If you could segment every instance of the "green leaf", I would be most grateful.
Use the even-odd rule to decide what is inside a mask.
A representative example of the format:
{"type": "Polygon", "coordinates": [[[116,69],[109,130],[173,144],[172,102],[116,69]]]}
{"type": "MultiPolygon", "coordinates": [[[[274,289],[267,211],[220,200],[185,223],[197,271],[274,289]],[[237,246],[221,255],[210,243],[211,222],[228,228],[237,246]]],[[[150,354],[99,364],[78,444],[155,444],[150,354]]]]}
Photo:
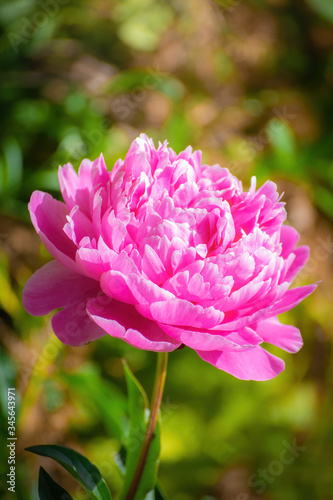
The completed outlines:
{"type": "Polygon", "coordinates": [[[40,467],[39,473],[39,477],[38,490],[40,500],[73,500],[72,496],[68,492],[52,479],[52,477],[47,473],[43,467],[40,467]]]}
{"type": "Polygon", "coordinates": [[[44,456],[53,459],[61,465],[76,479],[89,495],[92,500],[111,500],[111,496],[107,485],[96,466],[91,463],[86,457],[76,451],[64,446],[56,445],[37,445],[25,449],[40,456],[44,456]]]}
{"type": "Polygon", "coordinates": [[[116,386],[109,381],[103,379],[96,366],[87,363],[74,372],[64,371],[60,373],[61,379],[65,381],[68,385],[72,394],[94,410],[101,418],[106,429],[111,437],[115,437],[120,440],[124,438],[127,425],[126,416],[126,399],[116,386]],[[85,397],[89,393],[89,398],[85,397]]]}
{"type": "Polygon", "coordinates": [[[324,188],[326,187],[320,186],[319,185],[314,187],[314,194],[315,202],[317,206],[325,215],[331,219],[333,219],[333,196],[329,189],[324,188]]]}
{"type": "MultiPolygon", "coordinates": [[[[130,486],[139,458],[146,430],[149,415],[148,406],[148,400],[145,392],[141,385],[130,370],[126,362],[123,361],[129,396],[129,405],[130,427],[126,448],[126,468],[124,482],[124,487],[121,498],[124,499],[130,486]]],[[[141,500],[154,488],[156,481],[158,462],[160,450],[160,425],[158,420],[155,430],[154,437],[151,444],[146,462],[138,488],[134,500],[141,500]]]]}
{"type": "Polygon", "coordinates": [[[333,22],[333,5],[332,0],[307,0],[307,1],[316,12],[327,20],[331,22],[333,22]]]}
{"type": "Polygon", "coordinates": [[[277,162],[281,168],[288,171],[291,169],[295,169],[297,164],[296,157],[296,149],[294,136],[292,130],[289,125],[288,125],[281,120],[274,118],[269,123],[267,129],[268,136],[273,150],[275,154],[277,162]]]}
{"type": "Polygon", "coordinates": [[[132,100],[135,99],[135,92],[152,92],[157,91],[162,93],[174,100],[178,100],[184,97],[185,89],[181,82],[175,78],[162,71],[157,67],[148,68],[144,69],[137,69],[125,70],[117,74],[111,82],[109,88],[109,93],[116,95],[127,93],[132,93],[132,100]]]}
{"type": "Polygon", "coordinates": [[[11,192],[16,192],[20,186],[22,180],[23,170],[23,159],[21,149],[19,144],[14,137],[9,137],[4,143],[3,147],[4,151],[4,155],[6,163],[6,188],[11,192]]]}
{"type": "Polygon", "coordinates": [[[155,500],[167,500],[166,494],[165,493],[162,489],[160,484],[158,482],[155,487],[154,494],[155,492],[155,500]]]}

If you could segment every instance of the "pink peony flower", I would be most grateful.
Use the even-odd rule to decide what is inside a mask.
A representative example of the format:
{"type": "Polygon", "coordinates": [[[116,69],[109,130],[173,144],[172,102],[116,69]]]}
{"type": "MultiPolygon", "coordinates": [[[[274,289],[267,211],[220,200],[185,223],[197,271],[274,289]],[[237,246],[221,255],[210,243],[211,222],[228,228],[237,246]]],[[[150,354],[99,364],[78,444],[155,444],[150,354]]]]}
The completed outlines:
{"type": "Polygon", "coordinates": [[[43,243],[55,259],[36,272],[27,282],[23,295],[24,308],[35,317],[62,308],[53,316],[52,325],[55,333],[61,341],[69,345],[81,345],[101,337],[107,333],[138,348],[155,351],[172,351],[184,344],[195,350],[202,359],[241,379],[268,380],[284,370],[284,362],[264,349],[261,343],[270,343],[290,352],[297,352],[303,344],[298,328],[278,322],[277,315],[292,308],[312,292],[317,285],[289,289],[293,279],[308,259],[309,250],[307,246],[295,247],[300,235],[292,227],[283,225],[286,213],[277,193],[275,184],[269,181],[256,190],[255,177],[248,192],[243,191],[241,182],[224,167],[201,165],[201,153],[189,147],[178,155],[164,143],[156,149],[151,139],[142,135],[132,143],[124,161],[118,160],[111,172],[107,171],[102,154],[96,161],[83,160],[77,175],[70,163],[59,169],[59,182],[65,203],[56,200],[46,193],[34,191],[29,206],[33,224],[43,243]]]}

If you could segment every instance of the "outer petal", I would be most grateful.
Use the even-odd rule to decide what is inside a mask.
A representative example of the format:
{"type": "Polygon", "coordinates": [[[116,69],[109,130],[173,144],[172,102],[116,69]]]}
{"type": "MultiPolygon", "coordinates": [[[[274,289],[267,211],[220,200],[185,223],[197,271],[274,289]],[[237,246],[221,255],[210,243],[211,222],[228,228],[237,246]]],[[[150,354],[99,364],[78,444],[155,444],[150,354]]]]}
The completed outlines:
{"type": "Polygon", "coordinates": [[[293,326],[289,325],[285,325],[280,322],[277,317],[273,317],[259,322],[255,328],[257,334],[261,336],[264,341],[279,347],[289,352],[295,352],[299,351],[303,344],[302,338],[299,329],[293,326]]]}
{"type": "Polygon", "coordinates": [[[239,351],[235,352],[231,351],[212,351],[208,352],[204,351],[197,351],[200,357],[220,369],[242,380],[248,380],[265,381],[273,378],[283,371],[285,364],[281,359],[269,353],[264,349],[259,346],[245,351],[239,351]]]}
{"type": "Polygon", "coordinates": [[[282,313],[291,309],[297,305],[309,295],[317,288],[317,284],[311,284],[313,285],[308,285],[292,289],[287,291],[284,295],[280,301],[279,301],[269,310],[271,314],[269,315],[277,315],[282,313]]]}
{"type": "Polygon", "coordinates": [[[297,305],[315,290],[318,284],[314,284],[312,285],[308,285],[286,291],[283,297],[276,303],[257,311],[250,315],[240,317],[227,322],[224,322],[212,328],[215,331],[236,330],[263,320],[282,313],[291,309],[297,305]]]}
{"type": "Polygon", "coordinates": [[[44,315],[57,308],[64,307],[82,301],[85,296],[97,294],[100,289],[99,283],[91,279],[69,270],[61,264],[55,260],[48,263],[34,273],[27,282],[23,291],[23,306],[31,315],[38,316],[44,315]]]}
{"type": "Polygon", "coordinates": [[[254,347],[262,342],[262,339],[252,329],[244,327],[240,332],[223,332],[223,336],[221,333],[207,330],[191,328],[192,327],[180,327],[163,324],[159,324],[162,329],[169,335],[178,341],[194,349],[198,349],[206,351],[221,350],[245,350],[254,347]]]}
{"type": "Polygon", "coordinates": [[[176,341],[164,333],[155,322],[145,318],[139,314],[133,306],[116,300],[111,300],[106,306],[101,303],[100,299],[93,299],[88,302],[87,311],[94,322],[113,337],[122,339],[131,345],[140,349],[164,352],[172,351],[180,346],[180,342],[176,341]]]}
{"type": "Polygon", "coordinates": [[[91,319],[86,312],[86,301],[81,301],[74,305],[67,307],[55,314],[52,320],[52,326],[55,334],[56,334],[60,341],[68,345],[75,346],[86,344],[103,336],[107,333],[93,321],[91,319]]]}
{"type": "Polygon", "coordinates": [[[295,249],[296,245],[299,240],[300,236],[298,232],[291,226],[286,225],[282,225],[281,228],[280,240],[282,244],[282,251],[281,255],[285,258],[295,249]]]}
{"type": "Polygon", "coordinates": [[[52,256],[71,269],[76,270],[77,268],[75,261],[76,246],[66,235],[63,229],[67,222],[66,217],[69,213],[65,204],[54,199],[51,195],[38,191],[33,192],[28,208],[30,212],[32,222],[37,232],[45,246],[52,256]]]}
{"type": "Polygon", "coordinates": [[[309,257],[310,250],[308,246],[301,246],[297,248],[292,252],[295,254],[295,259],[291,265],[287,273],[286,272],[285,280],[289,282],[291,282],[301,269],[303,268],[307,261],[309,257]]]}

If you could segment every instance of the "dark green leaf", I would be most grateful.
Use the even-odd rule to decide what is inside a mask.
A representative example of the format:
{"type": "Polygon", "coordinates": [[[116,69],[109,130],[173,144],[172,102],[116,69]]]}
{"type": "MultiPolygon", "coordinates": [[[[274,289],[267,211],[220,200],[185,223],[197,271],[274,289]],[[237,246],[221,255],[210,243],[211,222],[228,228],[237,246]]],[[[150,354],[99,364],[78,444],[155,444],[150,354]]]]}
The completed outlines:
{"type": "Polygon", "coordinates": [[[124,473],[125,470],[126,458],[127,454],[126,447],[122,445],[117,455],[118,459],[118,462],[119,466],[124,473]]]}
{"type": "Polygon", "coordinates": [[[47,473],[43,467],[40,467],[39,473],[39,477],[38,490],[40,500],[73,500],[72,496],[64,489],[57,483],[53,480],[51,476],[47,473]]]}
{"type": "Polygon", "coordinates": [[[52,458],[65,468],[82,486],[93,500],[111,500],[111,496],[108,487],[96,466],[91,463],[86,457],[76,451],[66,447],[58,445],[40,445],[27,448],[27,450],[38,455],[52,458]]]}
{"type": "Polygon", "coordinates": [[[167,500],[166,494],[165,493],[161,487],[161,486],[158,482],[155,487],[154,494],[155,492],[155,500],[167,500]]]}

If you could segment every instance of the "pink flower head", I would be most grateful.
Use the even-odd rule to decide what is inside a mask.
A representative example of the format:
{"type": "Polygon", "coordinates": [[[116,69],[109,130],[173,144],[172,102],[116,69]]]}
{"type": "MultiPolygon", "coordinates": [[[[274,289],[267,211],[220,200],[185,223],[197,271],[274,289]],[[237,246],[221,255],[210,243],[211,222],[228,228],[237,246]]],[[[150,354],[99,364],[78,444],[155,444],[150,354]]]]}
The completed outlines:
{"type": "Polygon", "coordinates": [[[284,362],[261,347],[262,342],[270,343],[290,352],[297,352],[303,344],[298,328],[278,322],[277,315],[294,307],[314,290],[316,285],[289,289],[292,280],[308,260],[309,250],[307,246],[295,247],[300,235],[292,227],[283,225],[286,218],[284,204],[280,202],[275,184],[269,181],[257,190],[254,179],[248,192],[243,191],[241,182],[224,167],[201,165],[201,153],[189,147],[178,155],[164,143],[156,149],[151,139],[142,135],[132,143],[124,161],[118,160],[111,172],[107,171],[102,154],[96,161],[83,160],[77,174],[70,163],[59,169],[59,180],[64,203],[56,200],[46,193],[34,191],[29,206],[33,224],[43,243],[55,259],[36,272],[27,282],[23,295],[24,306],[30,314],[39,316],[61,308],[53,317],[52,324],[55,333],[61,341],[69,345],[81,345],[101,337],[107,333],[138,348],[155,351],[172,351],[184,344],[195,350],[202,359],[241,379],[268,380],[284,370],[284,362]]]}

